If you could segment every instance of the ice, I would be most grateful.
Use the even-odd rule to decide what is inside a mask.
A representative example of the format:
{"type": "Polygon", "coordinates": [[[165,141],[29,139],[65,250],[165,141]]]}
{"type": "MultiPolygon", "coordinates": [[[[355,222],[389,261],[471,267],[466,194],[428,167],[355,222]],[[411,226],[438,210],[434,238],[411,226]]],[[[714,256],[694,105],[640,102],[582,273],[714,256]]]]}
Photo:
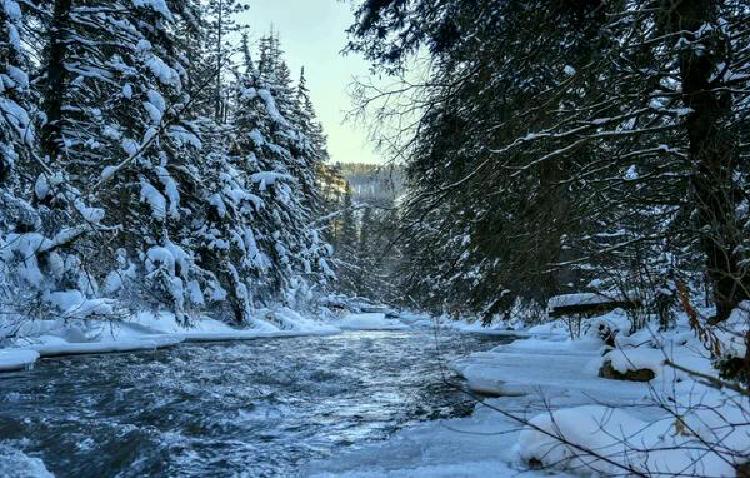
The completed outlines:
{"type": "Polygon", "coordinates": [[[7,478],[54,478],[54,475],[47,470],[42,459],[30,457],[24,453],[6,444],[0,443],[0,477],[7,478]]]}
{"type": "Polygon", "coordinates": [[[39,358],[39,353],[35,350],[16,348],[9,348],[7,349],[0,349],[0,371],[4,371],[24,369],[33,366],[34,362],[39,358]]]}

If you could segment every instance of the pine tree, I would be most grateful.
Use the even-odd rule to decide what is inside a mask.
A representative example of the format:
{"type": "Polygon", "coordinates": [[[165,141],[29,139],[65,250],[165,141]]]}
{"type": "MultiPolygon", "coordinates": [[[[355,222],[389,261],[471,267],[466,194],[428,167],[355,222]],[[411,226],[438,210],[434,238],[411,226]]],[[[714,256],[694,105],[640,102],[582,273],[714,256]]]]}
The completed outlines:
{"type": "MultiPolygon", "coordinates": [[[[65,183],[66,177],[48,159],[40,157],[36,125],[30,113],[33,98],[26,69],[29,64],[26,51],[22,48],[22,32],[23,12],[18,2],[7,0],[0,8],[0,84],[2,88],[0,92],[0,296],[4,318],[10,318],[11,329],[5,328],[2,332],[13,334],[26,318],[47,318],[51,315],[68,319],[98,316],[110,316],[115,312],[110,301],[90,301],[86,299],[96,293],[95,287],[75,248],[76,241],[94,228],[101,217],[102,210],[87,208],[78,197],[79,193],[65,183]],[[47,196],[47,190],[51,187],[58,189],[55,198],[57,207],[51,208],[44,204],[34,204],[33,199],[47,196]],[[74,204],[74,208],[65,208],[65,204],[74,204]],[[80,224],[81,219],[85,219],[88,223],[80,224]]],[[[10,325],[6,319],[4,326],[10,325]]]]}
{"type": "Polygon", "coordinates": [[[172,312],[186,326],[199,314],[208,312],[241,325],[254,326],[256,307],[281,302],[290,305],[309,299],[309,292],[333,275],[326,262],[330,251],[314,218],[319,196],[315,178],[315,156],[305,133],[311,126],[301,119],[297,91],[290,80],[276,36],[270,35],[258,69],[254,66],[246,36],[241,45],[245,53],[245,70],[234,69],[236,84],[228,79],[221,67],[230,54],[222,39],[239,28],[232,15],[241,10],[242,1],[217,0],[204,5],[197,1],[57,0],[53,2],[8,0],[0,6],[1,48],[0,157],[0,280],[3,298],[16,298],[43,319],[53,314],[66,318],[112,317],[147,306],[172,312]],[[217,107],[217,89],[230,90],[241,106],[234,114],[230,100],[217,107]],[[32,24],[46,43],[21,38],[32,24]],[[36,81],[30,83],[25,68],[31,68],[36,81]],[[202,42],[212,48],[193,48],[202,42]]]}
{"type": "MultiPolygon", "coordinates": [[[[388,72],[399,72],[415,50],[430,51],[432,79],[421,86],[410,85],[415,107],[425,109],[412,137],[388,137],[383,139],[404,148],[409,158],[410,192],[405,204],[405,221],[413,262],[407,283],[438,299],[448,289],[452,305],[492,311],[506,290],[543,299],[571,287],[581,290],[596,270],[621,277],[634,276],[668,250],[681,252],[676,260],[688,276],[701,274],[694,258],[703,255],[713,283],[719,321],[748,296],[745,215],[736,212],[747,200],[746,152],[737,139],[743,136],[747,62],[736,55],[747,50],[748,38],[741,26],[748,22],[748,11],[737,2],[630,2],[413,2],[407,10],[398,1],[362,2],[352,34],[351,50],[359,51],[388,72]]],[[[387,98],[376,114],[392,119],[387,98]]]]}
{"type": "Polygon", "coordinates": [[[228,109],[227,98],[229,90],[225,81],[227,77],[224,73],[230,71],[234,66],[234,55],[240,51],[229,40],[238,33],[244,31],[248,28],[237,21],[237,16],[248,10],[249,6],[246,0],[208,0],[203,6],[202,13],[204,37],[202,42],[205,49],[203,59],[206,64],[204,74],[213,79],[213,87],[210,91],[211,101],[210,101],[214,120],[218,123],[226,123],[228,116],[228,109]]]}

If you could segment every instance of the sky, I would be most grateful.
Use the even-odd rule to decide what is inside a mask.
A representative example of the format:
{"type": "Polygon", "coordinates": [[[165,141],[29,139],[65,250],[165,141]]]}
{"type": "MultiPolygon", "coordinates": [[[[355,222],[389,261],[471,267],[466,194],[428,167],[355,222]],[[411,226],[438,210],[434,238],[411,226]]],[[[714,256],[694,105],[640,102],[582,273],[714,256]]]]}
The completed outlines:
{"type": "Polygon", "coordinates": [[[294,78],[298,78],[300,67],[304,65],[308,86],[317,113],[328,136],[329,153],[333,162],[383,163],[384,159],[376,153],[368,140],[364,126],[344,122],[345,112],[353,107],[348,91],[354,76],[366,76],[369,72],[369,64],[356,54],[341,55],[340,51],[346,46],[346,30],[353,21],[352,7],[349,1],[331,0],[250,0],[250,11],[242,15],[241,20],[252,28],[250,36],[257,46],[257,39],[268,32],[273,24],[274,30],[279,32],[282,46],[294,78]]]}

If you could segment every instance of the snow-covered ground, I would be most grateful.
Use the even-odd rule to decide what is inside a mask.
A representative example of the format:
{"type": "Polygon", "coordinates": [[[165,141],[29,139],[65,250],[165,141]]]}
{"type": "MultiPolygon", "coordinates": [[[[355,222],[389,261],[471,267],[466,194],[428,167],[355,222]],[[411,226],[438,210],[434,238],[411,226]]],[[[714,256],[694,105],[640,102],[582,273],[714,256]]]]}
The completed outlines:
{"type": "Polygon", "coordinates": [[[39,357],[39,353],[34,350],[19,348],[10,348],[6,349],[0,349],[0,371],[14,370],[26,368],[32,366],[39,357]]]}
{"type": "MultiPolygon", "coordinates": [[[[175,345],[184,342],[244,340],[249,339],[334,334],[346,330],[405,330],[413,325],[408,316],[404,320],[387,318],[384,313],[350,313],[338,318],[329,313],[326,319],[307,317],[294,310],[284,307],[258,310],[252,327],[236,328],[218,320],[206,317],[196,320],[189,328],[177,323],[174,314],[143,312],[120,322],[103,322],[94,320],[68,319],[29,321],[16,331],[15,336],[0,351],[0,371],[19,370],[31,367],[38,358],[47,356],[151,350],[175,345]]],[[[429,324],[429,316],[418,316],[429,324]]]]}
{"type": "Polygon", "coordinates": [[[40,357],[60,355],[117,352],[154,349],[171,346],[183,342],[240,340],[291,336],[332,334],[340,332],[340,328],[329,322],[308,318],[291,309],[260,310],[252,328],[234,328],[223,322],[206,317],[199,319],[190,327],[184,327],[177,322],[173,314],[141,312],[128,320],[117,322],[102,322],[91,320],[50,320],[29,322],[23,325],[5,348],[0,349],[0,371],[16,370],[30,367],[40,357]]]}
{"type": "Polygon", "coordinates": [[[487,335],[500,335],[525,336],[526,333],[520,322],[511,324],[506,321],[498,321],[488,325],[484,325],[481,320],[465,321],[467,320],[457,320],[444,316],[432,316],[426,313],[414,312],[402,312],[399,316],[400,321],[412,327],[419,328],[436,328],[466,333],[473,333],[487,335]]]}
{"type": "Polygon", "coordinates": [[[335,322],[336,326],[344,330],[398,330],[410,328],[409,326],[398,319],[392,319],[386,318],[385,314],[381,313],[366,313],[352,314],[350,313],[335,322]]]}
{"type": "MultiPolygon", "coordinates": [[[[644,329],[628,337],[627,319],[622,311],[588,321],[584,337],[571,341],[563,321],[529,329],[530,337],[458,360],[453,366],[466,378],[469,394],[475,394],[478,403],[474,414],[469,418],[427,422],[418,427],[400,432],[384,443],[369,445],[330,460],[312,463],[306,474],[321,477],[428,477],[551,476],[584,475],[689,476],[721,477],[737,476],[733,466],[750,458],[750,432],[748,399],[726,388],[720,389],[668,365],[673,363],[707,376],[719,378],[704,345],[689,328],[686,317],[680,316],[676,328],[665,333],[644,329]],[[606,362],[621,374],[647,368],[654,376],[648,383],[599,377],[599,370],[606,362]],[[605,348],[602,331],[619,329],[614,350],[605,348]]],[[[736,357],[745,352],[730,337],[723,346],[736,357]]],[[[736,316],[735,321],[747,325],[747,317],[736,316]]]]}

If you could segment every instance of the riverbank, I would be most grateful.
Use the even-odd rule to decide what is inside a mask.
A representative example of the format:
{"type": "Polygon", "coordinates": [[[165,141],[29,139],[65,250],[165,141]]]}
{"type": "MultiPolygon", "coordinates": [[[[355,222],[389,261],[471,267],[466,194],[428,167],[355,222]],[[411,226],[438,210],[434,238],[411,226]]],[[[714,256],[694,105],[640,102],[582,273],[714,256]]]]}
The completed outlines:
{"type": "MultiPolygon", "coordinates": [[[[331,460],[312,463],[305,475],[320,477],[467,477],[508,476],[529,477],[604,474],[722,477],[738,476],[735,467],[748,459],[750,451],[747,398],[729,388],[717,388],[720,378],[702,341],[696,338],[685,315],[678,316],[676,328],[665,332],[644,329],[630,336],[625,314],[618,311],[586,322],[583,337],[571,339],[565,323],[559,321],[530,329],[526,338],[454,361],[453,366],[465,379],[466,392],[477,400],[474,414],[467,418],[428,422],[399,433],[383,443],[366,446],[331,460]],[[606,346],[607,332],[618,331],[615,348],[606,346]],[[710,377],[707,381],[686,370],[710,377]]],[[[728,333],[722,345],[728,354],[744,354],[741,344],[728,333]]],[[[732,321],[746,327],[747,319],[739,311],[732,321]]]]}
{"type": "Polygon", "coordinates": [[[94,321],[75,321],[55,320],[30,322],[22,327],[6,347],[0,349],[0,372],[30,369],[39,358],[63,355],[117,353],[159,349],[187,342],[215,342],[303,336],[315,336],[336,334],[346,330],[404,330],[410,326],[396,319],[389,319],[380,313],[358,314],[348,314],[340,318],[330,317],[326,320],[306,317],[294,310],[282,307],[274,309],[260,310],[252,328],[235,328],[217,320],[205,317],[199,319],[189,327],[179,324],[173,314],[142,312],[125,321],[113,323],[102,323],[94,321]]]}
{"type": "Polygon", "coordinates": [[[0,351],[0,372],[30,369],[40,358],[67,355],[114,353],[155,350],[187,342],[214,342],[268,338],[329,335],[354,330],[380,330],[437,329],[463,333],[519,337],[525,335],[525,331],[501,327],[482,327],[479,322],[471,323],[437,318],[423,313],[404,313],[398,318],[388,318],[382,313],[349,313],[339,317],[328,313],[325,319],[307,317],[292,309],[280,308],[259,310],[251,328],[236,328],[218,320],[207,317],[201,317],[187,328],[178,322],[173,314],[142,312],[120,322],[100,322],[93,320],[59,320],[38,321],[25,323],[0,351]]]}

